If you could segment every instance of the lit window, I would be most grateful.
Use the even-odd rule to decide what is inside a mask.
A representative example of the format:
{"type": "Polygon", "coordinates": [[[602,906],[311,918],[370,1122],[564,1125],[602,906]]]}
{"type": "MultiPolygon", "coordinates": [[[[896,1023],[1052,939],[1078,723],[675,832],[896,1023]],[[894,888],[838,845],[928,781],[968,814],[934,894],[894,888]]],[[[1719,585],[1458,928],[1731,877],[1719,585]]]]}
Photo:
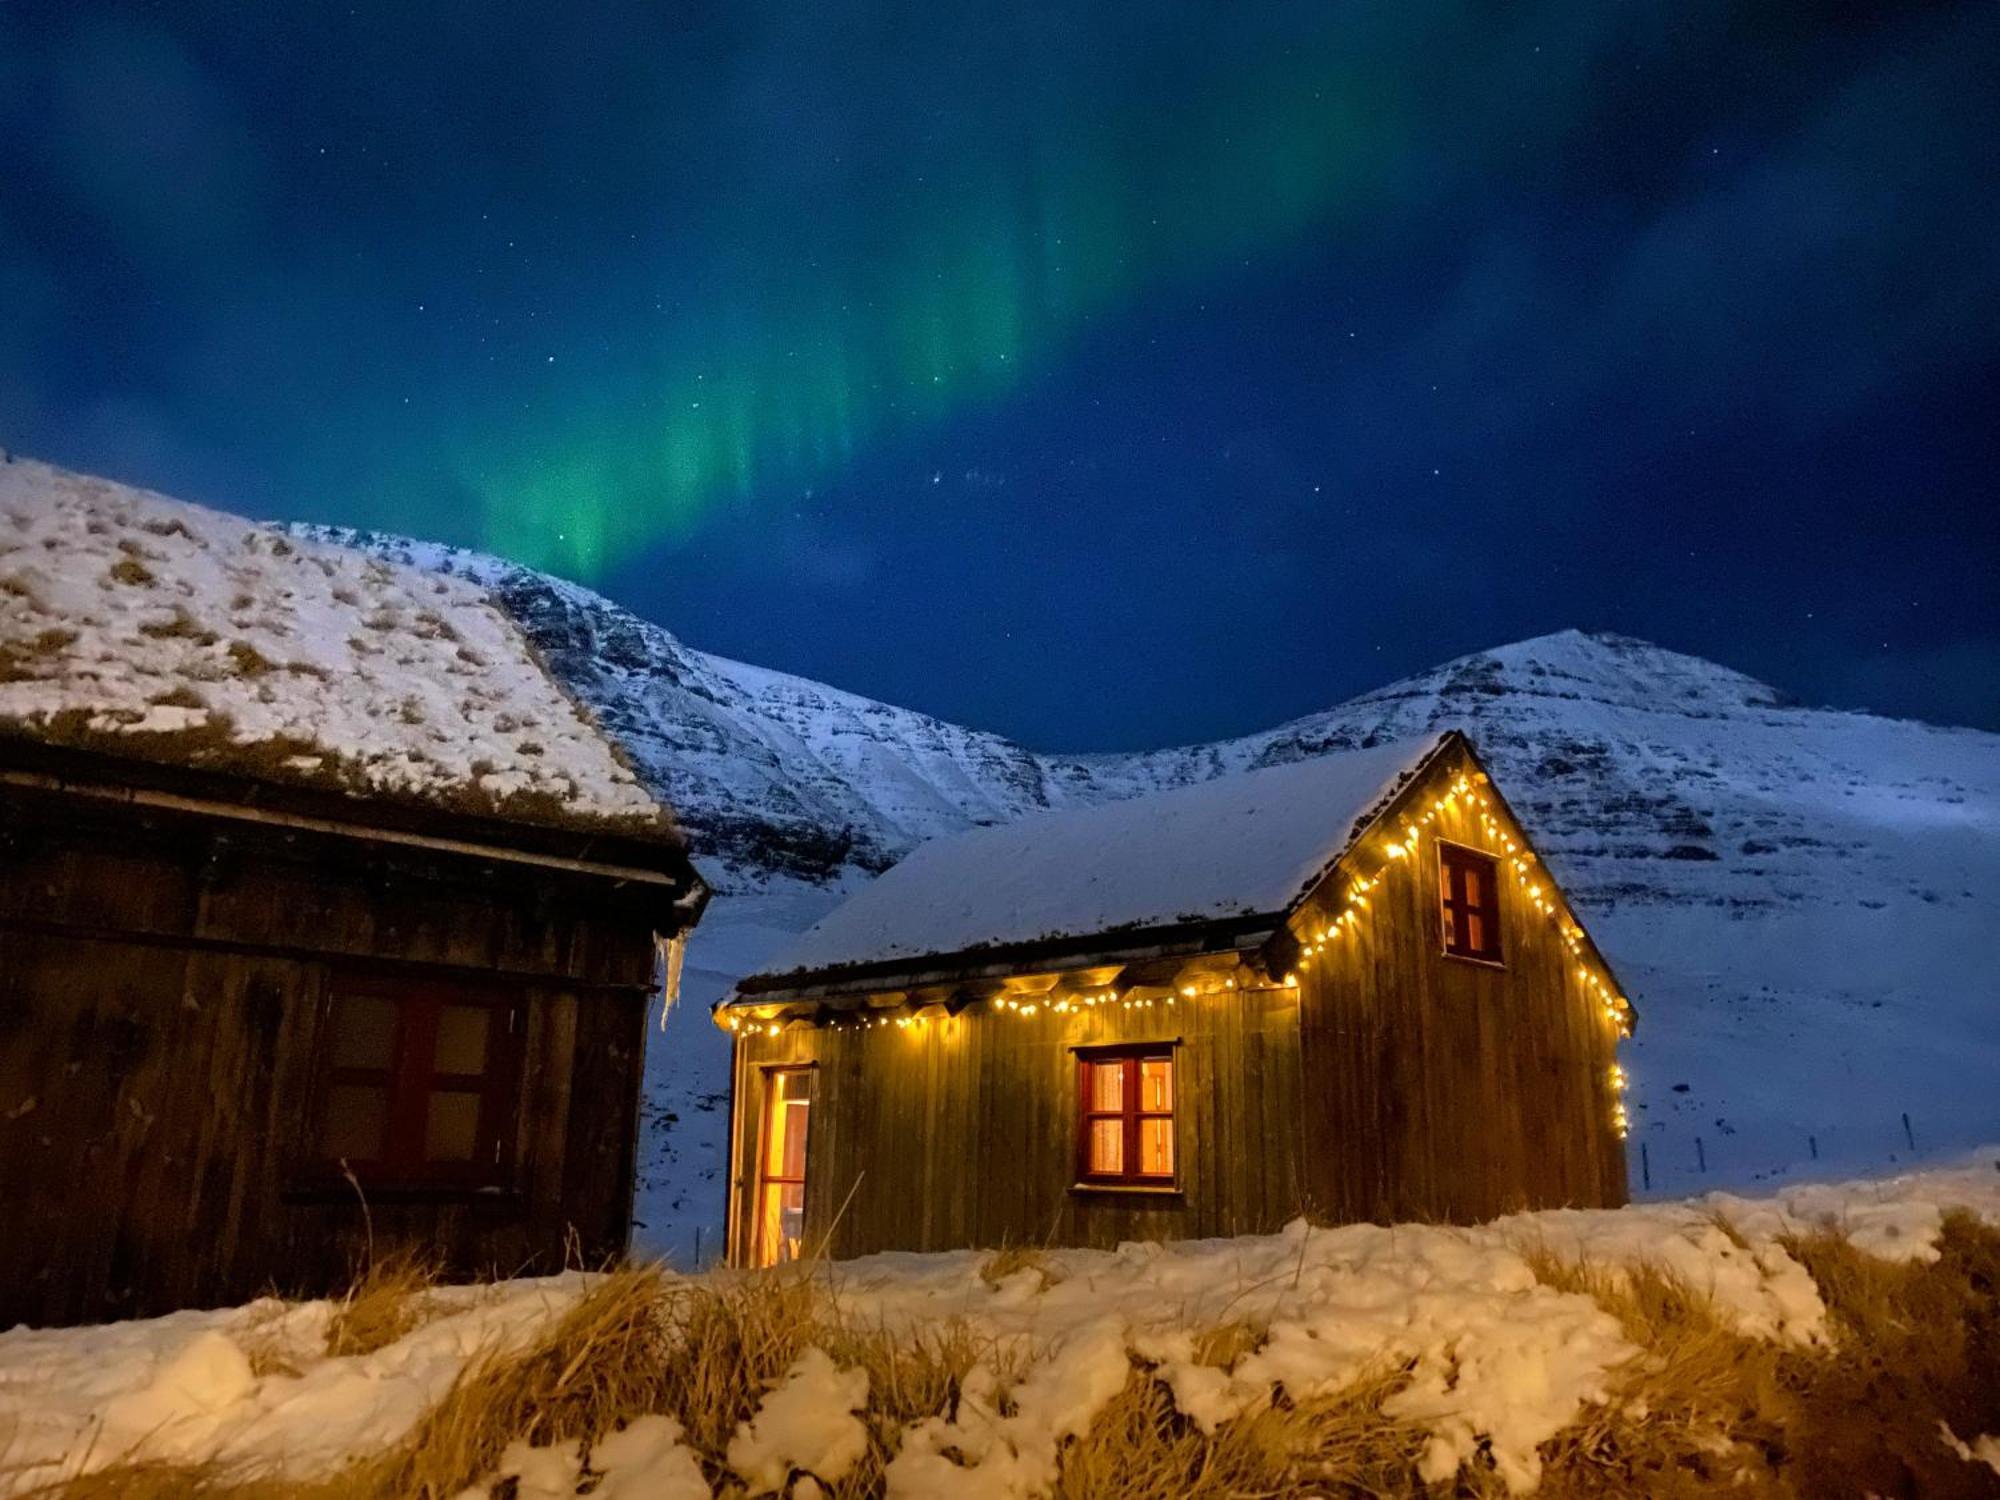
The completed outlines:
{"type": "Polygon", "coordinates": [[[779,1068],[765,1072],[766,1104],[758,1183],[755,1260],[761,1267],[798,1259],[804,1248],[805,1171],[811,1088],[811,1071],[803,1068],[779,1068]]]}
{"type": "Polygon", "coordinates": [[[1079,1058],[1080,1138],[1079,1179],[1092,1185],[1171,1186],[1175,1176],[1174,1108],[1175,1104],[1174,1066],[1170,1051],[1161,1047],[1089,1052],[1079,1058]]]}
{"type": "Polygon", "coordinates": [[[1455,956],[1498,963],[1502,956],[1499,912],[1497,864],[1491,857],[1457,845],[1440,842],[1438,848],[1442,925],[1445,953],[1455,956]]]}
{"type": "Polygon", "coordinates": [[[346,981],[333,991],[323,1036],[313,1155],[327,1173],[351,1172],[359,1181],[379,1186],[503,1186],[511,1170],[517,1110],[519,1009],[508,999],[454,986],[415,981],[346,981]]]}

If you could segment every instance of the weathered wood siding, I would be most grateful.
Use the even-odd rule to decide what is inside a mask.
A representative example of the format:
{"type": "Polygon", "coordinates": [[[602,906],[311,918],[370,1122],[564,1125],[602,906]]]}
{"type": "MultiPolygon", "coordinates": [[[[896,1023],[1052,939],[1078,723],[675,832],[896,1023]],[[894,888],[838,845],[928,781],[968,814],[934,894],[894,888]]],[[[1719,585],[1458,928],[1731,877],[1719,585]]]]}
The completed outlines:
{"type": "Polygon", "coordinates": [[[1046,1243],[1111,1247],[1122,1240],[1225,1235],[1273,1230],[1300,1212],[1300,1080],[1295,995],[1267,988],[1133,1008],[1108,1007],[1028,1017],[982,1010],[929,1021],[920,1029],[793,1027],[744,1039],[737,1046],[732,1255],[747,1260],[766,1068],[809,1063],[815,1071],[807,1159],[806,1236],[812,1247],[842,1258],[887,1249],[925,1250],[1046,1243]],[[1167,1193],[1077,1188],[1076,1049],[1085,1045],[1175,1041],[1179,1192],[1167,1193]]]}
{"type": "MultiPolygon", "coordinates": [[[[1386,834],[1349,856],[1363,876],[1386,870],[1353,934],[1335,939],[1301,971],[1301,1054],[1305,1074],[1304,1149],[1313,1215],[1326,1221],[1479,1220],[1522,1208],[1566,1205],[1615,1206],[1626,1201],[1624,1148],[1612,1125],[1615,1031],[1585,990],[1556,925],[1536,910],[1501,863],[1502,962],[1498,966],[1444,954],[1438,890],[1438,838],[1488,852],[1503,852],[1479,821],[1483,810],[1520,843],[1526,838],[1489,787],[1487,809],[1460,797],[1424,830],[1413,857],[1385,861],[1386,834]]],[[[1297,915],[1295,931],[1314,934],[1345,908],[1345,872],[1339,872],[1297,915]]],[[[1406,804],[1422,811],[1462,768],[1453,763],[1410,792],[1406,804]]],[[[1547,889],[1548,875],[1537,864],[1534,877],[1547,889]]]]}
{"type": "Polygon", "coordinates": [[[305,1190],[298,1174],[330,977],[341,972],[439,972],[515,989],[525,1001],[527,1031],[513,1192],[381,1196],[369,1204],[377,1248],[407,1241],[437,1250],[457,1272],[559,1266],[568,1240],[591,1258],[622,1249],[628,1228],[645,1005],[652,964],[649,923],[601,882],[565,881],[537,870],[376,849],[349,839],[266,834],[246,825],[106,808],[53,795],[0,789],[0,1197],[14,1230],[0,1235],[0,1324],[74,1322],[237,1301],[266,1290],[321,1291],[348,1276],[364,1244],[364,1217],[351,1191],[305,1190]]]}
{"type": "MultiPolygon", "coordinates": [[[[1481,775],[1485,806],[1461,796],[1425,827],[1413,858],[1390,859],[1381,834],[1351,854],[1293,916],[1294,933],[1308,938],[1345,908],[1350,875],[1385,872],[1355,930],[1298,968],[1299,987],[1232,991],[1133,1010],[1108,1007],[1025,1018],[981,1005],[919,1028],[785,1025],[775,1034],[746,1034],[736,1048],[731,1255],[750,1259],[767,1069],[806,1064],[815,1073],[807,1156],[806,1239],[812,1250],[842,1257],[877,1251],[1048,1243],[1107,1246],[1124,1239],[1224,1235],[1271,1230],[1301,1211],[1320,1222],[1475,1221],[1526,1207],[1623,1204],[1626,1195],[1623,1145],[1613,1126],[1615,1030],[1582,982],[1561,932],[1513,881],[1498,834],[1527,840],[1481,775]],[[1170,1196],[1075,1188],[1078,1108],[1075,1051],[1079,1046],[1177,1040],[1179,1192],[1170,1196]],[[1444,954],[1436,862],[1439,837],[1500,856],[1502,961],[1494,965],[1444,954]]],[[[1389,814],[1424,811],[1470,765],[1452,756],[1406,792],[1389,814]]]]}

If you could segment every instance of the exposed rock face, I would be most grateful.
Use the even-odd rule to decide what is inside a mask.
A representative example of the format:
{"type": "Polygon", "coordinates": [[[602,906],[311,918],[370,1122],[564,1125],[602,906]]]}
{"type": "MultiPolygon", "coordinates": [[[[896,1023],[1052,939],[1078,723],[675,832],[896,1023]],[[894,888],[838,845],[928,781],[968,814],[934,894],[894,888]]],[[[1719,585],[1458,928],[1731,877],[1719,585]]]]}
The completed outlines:
{"type": "MultiPolygon", "coordinates": [[[[1119,797],[1453,725],[1469,732],[1640,1006],[1640,1035],[1627,1051],[1634,1075],[1633,1185],[1675,1191],[1745,1182],[1801,1162],[1860,1167],[2000,1136],[2000,985],[1989,957],[2000,892],[2000,735],[1807,707],[1734,670],[1625,637],[1568,631],[1470,655],[1274,729],[1235,740],[1131,755],[1040,756],[1004,738],[700,651],[587,590],[487,557],[398,540],[320,534],[484,582],[687,825],[699,859],[726,894],[704,926],[716,987],[760,961],[771,937],[812,920],[840,888],[870,877],[925,838],[1042,809],[1119,797]]],[[[713,1086],[687,1080],[662,1109],[683,1114],[713,1086]]],[[[694,1149],[687,1135],[659,1163],[694,1149]]]]}

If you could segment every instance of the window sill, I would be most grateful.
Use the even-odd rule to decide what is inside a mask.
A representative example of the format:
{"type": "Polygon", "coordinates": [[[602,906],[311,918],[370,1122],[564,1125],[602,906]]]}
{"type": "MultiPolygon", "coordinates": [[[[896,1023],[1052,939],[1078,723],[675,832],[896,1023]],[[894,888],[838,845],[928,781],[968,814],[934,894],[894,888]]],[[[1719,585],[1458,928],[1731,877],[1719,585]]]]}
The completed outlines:
{"type": "Polygon", "coordinates": [[[1454,953],[1443,949],[1441,956],[1451,961],[1493,970],[1504,970],[1506,966],[1505,960],[1484,958],[1473,955],[1454,953]]]}
{"type": "Polygon", "coordinates": [[[1072,1184],[1071,1193],[1150,1197],[1155,1198],[1184,1198],[1185,1190],[1177,1185],[1159,1185],[1080,1182],[1072,1184]]]}

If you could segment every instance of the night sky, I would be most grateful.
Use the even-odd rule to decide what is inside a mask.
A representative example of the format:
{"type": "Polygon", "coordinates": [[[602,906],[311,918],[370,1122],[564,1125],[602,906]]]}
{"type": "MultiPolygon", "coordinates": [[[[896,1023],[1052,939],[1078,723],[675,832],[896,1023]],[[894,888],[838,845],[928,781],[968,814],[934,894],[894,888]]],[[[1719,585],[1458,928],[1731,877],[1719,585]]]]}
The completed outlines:
{"type": "Polygon", "coordinates": [[[1265,727],[1466,651],[1572,625],[1621,631],[1722,660],[1815,700],[2000,728],[2000,6],[1665,3],[1090,4],[710,3],[271,5],[0,0],[0,445],[248,513],[371,525],[483,547],[584,580],[700,645],[1058,748],[1114,750],[1265,727]]]}

